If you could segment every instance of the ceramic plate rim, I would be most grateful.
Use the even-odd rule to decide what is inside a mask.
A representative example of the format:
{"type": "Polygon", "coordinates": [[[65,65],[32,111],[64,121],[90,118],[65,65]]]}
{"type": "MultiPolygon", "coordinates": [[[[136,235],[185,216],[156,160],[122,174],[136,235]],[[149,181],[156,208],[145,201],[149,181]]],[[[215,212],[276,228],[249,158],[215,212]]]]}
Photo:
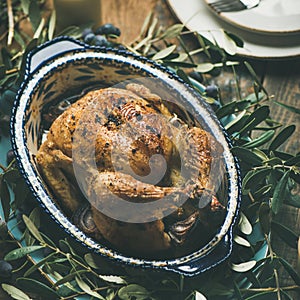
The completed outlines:
{"type": "Polygon", "coordinates": [[[275,16],[266,16],[263,18],[259,18],[259,12],[263,12],[260,5],[252,9],[235,12],[225,12],[217,13],[211,6],[207,5],[216,1],[210,0],[203,0],[206,4],[209,9],[220,18],[227,22],[244,29],[250,31],[252,31],[263,34],[274,34],[278,35],[283,34],[295,34],[300,33],[300,22],[298,22],[299,24],[295,26],[296,22],[291,25],[291,16],[293,20],[294,18],[300,20],[300,14],[289,16],[291,15],[275,16]],[[280,26],[285,26],[282,24],[283,20],[287,28],[272,26],[272,24],[277,24],[281,20],[280,26]],[[250,19],[252,22],[247,21],[250,19]]]}
{"type": "Polygon", "coordinates": [[[200,0],[190,0],[188,6],[180,0],[167,0],[168,5],[175,16],[182,23],[190,30],[199,32],[209,39],[213,41],[211,37],[212,32],[226,30],[241,37],[245,44],[243,48],[237,46],[237,54],[244,57],[260,59],[279,59],[296,58],[300,57],[300,34],[294,35],[285,35],[279,36],[271,35],[267,37],[265,35],[243,30],[232,25],[226,22],[220,18],[208,8],[204,1],[200,0]],[[210,27],[204,29],[200,29],[200,22],[198,16],[204,17],[210,27]],[[268,45],[262,45],[251,41],[251,39],[256,38],[265,40],[268,39],[268,45]],[[272,46],[275,40],[277,41],[279,37],[283,43],[279,46],[279,45],[272,46]],[[291,45],[285,45],[283,40],[295,43],[291,45]],[[294,37],[296,37],[297,41],[294,41],[294,37]]]}

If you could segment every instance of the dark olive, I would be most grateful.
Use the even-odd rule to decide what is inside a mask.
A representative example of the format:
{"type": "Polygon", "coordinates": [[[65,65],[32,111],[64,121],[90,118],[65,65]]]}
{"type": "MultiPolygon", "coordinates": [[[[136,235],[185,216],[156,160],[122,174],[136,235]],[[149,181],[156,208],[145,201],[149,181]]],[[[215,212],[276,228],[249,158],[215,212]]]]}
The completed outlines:
{"type": "Polygon", "coordinates": [[[111,35],[120,36],[121,34],[120,29],[116,27],[112,24],[110,22],[99,27],[95,30],[95,34],[102,35],[111,35]]]}
{"type": "Polygon", "coordinates": [[[92,43],[93,39],[94,41],[95,35],[92,31],[90,34],[89,32],[86,36],[85,34],[84,41],[84,42],[89,44],[92,43]]]}
{"type": "Polygon", "coordinates": [[[11,277],[13,268],[11,264],[9,262],[2,260],[0,260],[0,277],[7,278],[11,277]]]}
{"type": "Polygon", "coordinates": [[[14,153],[12,149],[11,149],[7,152],[6,157],[6,162],[8,166],[15,158],[15,157],[14,153]]]}
{"type": "Polygon", "coordinates": [[[92,43],[94,44],[92,45],[99,46],[109,46],[109,44],[105,36],[101,35],[96,35],[94,38],[92,43]]]}
{"type": "Polygon", "coordinates": [[[219,94],[219,88],[215,85],[208,85],[205,90],[206,96],[216,99],[218,98],[219,94]]]}
{"type": "Polygon", "coordinates": [[[120,50],[127,50],[127,48],[123,45],[117,45],[117,48],[120,50]]]}

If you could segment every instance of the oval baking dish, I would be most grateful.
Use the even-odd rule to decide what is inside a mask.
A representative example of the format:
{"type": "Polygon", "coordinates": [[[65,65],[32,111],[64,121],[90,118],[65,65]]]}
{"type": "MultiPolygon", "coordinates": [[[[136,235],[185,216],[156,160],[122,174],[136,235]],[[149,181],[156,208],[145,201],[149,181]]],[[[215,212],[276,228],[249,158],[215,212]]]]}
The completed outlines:
{"type": "Polygon", "coordinates": [[[228,258],[232,250],[232,231],[237,217],[241,197],[239,168],[236,160],[230,151],[230,141],[213,112],[201,96],[172,72],[154,62],[123,50],[91,47],[70,38],[65,37],[56,39],[41,46],[28,55],[25,79],[19,91],[14,107],[11,123],[12,145],[22,174],[35,197],[46,211],[65,232],[90,249],[104,257],[122,264],[171,271],[189,276],[193,276],[206,271],[219,264],[228,258]],[[222,223],[207,242],[191,252],[174,257],[151,258],[128,254],[118,250],[89,236],[79,229],[56,204],[38,169],[36,161],[36,155],[41,144],[45,127],[45,111],[62,99],[77,99],[79,94],[94,87],[103,87],[119,85],[133,80],[141,81],[152,88],[158,89],[161,97],[176,99],[176,106],[184,108],[203,129],[209,132],[222,147],[222,159],[224,166],[224,174],[221,198],[225,208],[225,215],[222,223]]]}

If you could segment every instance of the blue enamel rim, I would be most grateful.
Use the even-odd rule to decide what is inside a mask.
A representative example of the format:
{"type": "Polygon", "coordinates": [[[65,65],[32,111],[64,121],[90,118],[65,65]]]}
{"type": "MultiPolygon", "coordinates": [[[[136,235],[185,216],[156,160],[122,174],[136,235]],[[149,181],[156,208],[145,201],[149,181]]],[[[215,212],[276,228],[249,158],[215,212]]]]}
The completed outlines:
{"type": "Polygon", "coordinates": [[[91,47],[69,37],[62,37],[43,44],[28,55],[26,76],[18,92],[12,113],[11,128],[12,146],[21,172],[33,194],[43,208],[63,230],[89,249],[119,263],[140,267],[173,271],[188,276],[195,276],[212,268],[226,260],[232,252],[233,227],[236,222],[241,200],[241,181],[240,171],[237,159],[230,153],[231,143],[226,132],[209,106],[196,91],[175,74],[166,68],[144,57],[139,56],[124,50],[105,48],[91,47]],[[85,59],[92,56],[112,63],[116,62],[139,69],[153,77],[159,77],[182,94],[184,99],[188,99],[186,103],[190,105],[198,112],[204,114],[203,118],[208,122],[217,138],[224,139],[223,146],[227,146],[224,152],[229,183],[228,201],[226,218],[216,235],[205,246],[191,254],[174,259],[156,260],[144,259],[126,256],[116,251],[103,246],[87,236],[68,220],[59,208],[55,205],[30,161],[30,154],[26,145],[26,139],[24,127],[25,121],[24,117],[30,96],[36,85],[50,72],[55,72],[55,68],[61,63],[69,63],[77,59],[85,59]],[[32,58],[36,53],[60,41],[69,41],[74,43],[74,48],[53,55],[39,64],[33,72],[29,72],[32,58]]]}

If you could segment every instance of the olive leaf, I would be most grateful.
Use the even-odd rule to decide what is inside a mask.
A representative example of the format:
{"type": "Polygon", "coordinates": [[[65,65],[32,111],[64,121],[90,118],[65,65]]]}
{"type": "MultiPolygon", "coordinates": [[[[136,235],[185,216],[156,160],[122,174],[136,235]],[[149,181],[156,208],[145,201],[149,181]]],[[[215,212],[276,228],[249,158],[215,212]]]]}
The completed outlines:
{"type": "Polygon", "coordinates": [[[30,232],[40,243],[45,244],[46,244],[45,240],[44,240],[34,223],[25,215],[23,215],[23,220],[27,228],[30,232]]]}
{"type": "Polygon", "coordinates": [[[1,49],[2,62],[7,70],[12,69],[13,67],[11,59],[11,55],[7,48],[3,47],[1,49]]]}
{"type": "Polygon", "coordinates": [[[40,281],[30,278],[25,278],[21,277],[16,279],[18,286],[19,286],[25,291],[32,293],[38,294],[43,296],[43,299],[52,300],[58,299],[60,298],[58,294],[52,289],[45,284],[40,281]]]}
{"type": "Polygon", "coordinates": [[[31,0],[21,0],[21,6],[23,11],[27,16],[29,12],[29,7],[31,0]]]}
{"type": "Polygon", "coordinates": [[[254,192],[254,198],[262,199],[262,196],[264,196],[268,194],[272,189],[273,188],[272,184],[268,184],[264,186],[255,191],[254,192]]]}
{"type": "Polygon", "coordinates": [[[246,118],[247,120],[246,110],[245,110],[243,111],[242,111],[234,118],[227,124],[226,124],[225,128],[229,134],[234,134],[242,128],[245,124],[246,118]]]}
{"type": "Polygon", "coordinates": [[[240,216],[240,220],[238,225],[240,230],[242,230],[240,231],[247,235],[251,234],[252,230],[252,226],[250,222],[247,217],[246,217],[244,213],[241,212],[240,216]]]}
{"type": "Polygon", "coordinates": [[[88,271],[83,269],[81,270],[79,270],[71,273],[67,275],[59,280],[55,282],[54,286],[59,286],[72,280],[75,279],[76,276],[80,276],[80,275],[85,273],[88,271]]]}
{"type": "Polygon", "coordinates": [[[247,247],[251,247],[251,244],[244,238],[240,236],[235,236],[234,239],[235,242],[240,245],[247,247]]]}
{"type": "Polygon", "coordinates": [[[244,44],[244,41],[238,36],[230,32],[225,31],[228,36],[234,41],[237,46],[242,48],[244,44]]]}
{"type": "Polygon", "coordinates": [[[236,101],[232,101],[220,107],[216,112],[217,117],[220,119],[228,115],[230,115],[234,113],[236,108],[237,103],[236,101]]]}
{"type": "Polygon", "coordinates": [[[23,50],[26,46],[26,42],[22,36],[19,32],[15,30],[14,34],[14,38],[15,40],[21,47],[23,50]]]}
{"type": "Polygon", "coordinates": [[[253,166],[257,166],[261,165],[263,160],[261,156],[259,156],[257,152],[256,154],[255,152],[248,149],[236,146],[231,149],[231,152],[235,155],[245,163],[253,166]]]}
{"type": "Polygon", "coordinates": [[[234,292],[235,299],[239,300],[243,300],[243,298],[239,287],[235,280],[233,282],[234,291],[235,293],[234,292]]]}
{"type": "Polygon", "coordinates": [[[94,269],[100,269],[101,267],[102,261],[104,261],[100,259],[99,256],[93,255],[93,253],[88,253],[84,255],[84,259],[87,264],[94,269]]]}
{"type": "Polygon", "coordinates": [[[286,172],[285,172],[283,176],[281,178],[278,183],[275,187],[271,201],[271,207],[274,214],[277,214],[279,211],[283,203],[286,196],[286,190],[290,174],[290,170],[286,172]]]}
{"type": "Polygon", "coordinates": [[[243,147],[250,149],[259,147],[265,144],[271,140],[274,136],[275,134],[275,130],[270,130],[265,132],[256,138],[244,144],[243,143],[243,147]]]}
{"type": "Polygon", "coordinates": [[[265,234],[269,234],[270,230],[271,219],[270,208],[268,204],[264,202],[260,204],[259,211],[259,222],[263,233],[265,234]]]}
{"type": "Polygon", "coordinates": [[[300,166],[300,154],[297,154],[297,155],[285,161],[284,165],[289,166],[300,166]]]}
{"type": "Polygon", "coordinates": [[[195,291],[195,300],[207,300],[207,299],[203,294],[198,291],[195,291]]]}
{"type": "Polygon", "coordinates": [[[78,26],[72,25],[70,26],[69,26],[65,28],[60,32],[57,34],[60,36],[68,36],[76,38],[78,38],[80,37],[82,33],[82,29],[78,26]]]}
{"type": "Polygon", "coordinates": [[[232,263],[231,267],[233,271],[240,272],[246,272],[252,269],[253,269],[256,264],[256,261],[255,260],[252,260],[238,264],[236,264],[232,263]]]}
{"type": "Polygon", "coordinates": [[[151,294],[147,289],[140,285],[136,284],[132,284],[128,285],[119,289],[118,293],[118,297],[122,300],[130,300],[134,298],[136,300],[142,300],[150,298],[151,300],[151,294]]]}
{"type": "Polygon", "coordinates": [[[275,101],[273,102],[285,108],[294,113],[300,114],[300,109],[293,106],[288,105],[284,103],[277,101],[275,101]]]}
{"type": "Polygon", "coordinates": [[[223,36],[223,46],[225,51],[230,55],[235,55],[237,51],[237,47],[235,41],[230,37],[232,36],[228,35],[226,31],[222,30],[223,36]]]}
{"type": "Polygon", "coordinates": [[[108,282],[118,284],[127,284],[127,283],[122,277],[113,275],[99,275],[99,279],[100,278],[105,281],[108,282]]]}
{"type": "Polygon", "coordinates": [[[266,159],[264,163],[270,166],[282,165],[283,163],[281,159],[277,157],[273,157],[271,158],[267,160],[266,159]]]}
{"type": "MultiPolygon", "coordinates": [[[[261,83],[255,72],[253,68],[250,64],[249,62],[245,61],[244,62],[244,63],[249,72],[252,76],[259,88],[261,90],[267,95],[268,95],[268,93],[261,83]]],[[[258,99],[260,98],[258,97],[257,97],[258,99]]],[[[257,94],[258,96],[258,93],[257,94]]]]}
{"type": "MultiPolygon", "coordinates": [[[[65,275],[69,273],[70,273],[70,269],[71,267],[65,264],[61,263],[58,262],[61,260],[55,259],[53,260],[55,261],[46,261],[46,263],[48,271],[53,272],[57,272],[61,274],[65,275]]],[[[63,262],[65,262],[64,260],[63,262]]]]}
{"type": "MultiPolygon", "coordinates": [[[[62,251],[68,253],[72,254],[73,259],[74,258],[83,263],[84,263],[84,259],[79,255],[78,255],[73,247],[70,243],[66,237],[64,240],[59,240],[59,245],[62,251]]],[[[70,259],[71,257],[71,256],[69,257],[70,259]]]]}
{"type": "MultiPolygon", "coordinates": [[[[205,55],[211,60],[212,58],[211,51],[210,53],[209,49],[218,49],[218,47],[216,47],[214,43],[213,43],[208,39],[203,36],[197,32],[196,35],[196,37],[201,47],[201,49],[203,49],[205,55]]],[[[219,50],[222,51],[224,50],[219,50]]]]}
{"type": "Polygon", "coordinates": [[[246,298],[244,299],[247,300],[259,300],[274,299],[275,291],[261,291],[263,292],[259,292],[253,295],[246,298]],[[271,295],[273,296],[270,296],[271,295]]]}
{"type": "MultiPolygon", "coordinates": [[[[257,277],[255,272],[248,271],[250,272],[245,272],[247,273],[242,275],[246,275],[247,279],[255,286],[261,287],[259,286],[261,286],[261,282],[259,281],[259,277],[258,275],[257,277]]],[[[259,267],[257,262],[256,267],[257,268],[259,267]]]]}
{"type": "Polygon", "coordinates": [[[160,60],[167,57],[168,56],[178,47],[176,45],[172,45],[156,53],[152,58],[154,60],[160,60]]]}
{"type": "MultiPolygon", "coordinates": [[[[170,61],[173,62],[181,62],[185,61],[188,57],[188,54],[186,53],[180,53],[177,55],[178,56],[174,58],[170,61]]],[[[186,63],[187,66],[195,66],[194,64],[190,64],[186,63]]]]}
{"type": "Polygon", "coordinates": [[[111,289],[107,289],[106,298],[104,299],[108,300],[112,300],[116,298],[116,293],[113,288],[111,289]]]}
{"type": "Polygon", "coordinates": [[[141,27],[139,36],[142,37],[144,37],[150,25],[153,18],[153,12],[151,11],[146,17],[141,27]]]}
{"type": "Polygon", "coordinates": [[[299,287],[300,284],[300,278],[298,274],[290,264],[290,263],[286,261],[286,260],[281,257],[278,257],[279,262],[280,262],[285,269],[289,274],[294,281],[299,287]]]}
{"type": "Polygon", "coordinates": [[[269,151],[273,151],[275,150],[285,142],[294,132],[296,128],[295,125],[290,125],[279,132],[277,136],[276,136],[272,142],[269,147],[269,151]]]}
{"type": "Polygon", "coordinates": [[[26,246],[21,248],[15,249],[6,254],[4,258],[6,261],[10,261],[18,259],[23,257],[26,256],[26,255],[41,249],[45,247],[43,246],[26,246]]]}
{"type": "Polygon", "coordinates": [[[81,278],[76,276],[75,278],[76,282],[80,288],[82,290],[86,293],[94,298],[102,300],[105,300],[105,298],[95,291],[92,290],[89,285],[84,282],[81,278]]]}
{"type": "Polygon", "coordinates": [[[167,38],[174,38],[178,36],[182,31],[184,27],[184,25],[182,24],[174,24],[166,29],[161,36],[162,39],[167,38]]]}
{"type": "Polygon", "coordinates": [[[53,39],[55,30],[56,20],[56,12],[57,11],[53,10],[50,17],[49,21],[48,30],[48,39],[51,40],[53,39]]]}
{"type": "Polygon", "coordinates": [[[265,153],[266,152],[258,148],[254,148],[253,150],[252,148],[252,152],[258,156],[259,157],[260,157],[263,163],[269,159],[268,155],[265,153]]]}
{"type": "Polygon", "coordinates": [[[33,38],[35,38],[39,39],[41,35],[45,25],[45,18],[41,18],[40,22],[34,33],[33,38]]]}
{"type": "Polygon", "coordinates": [[[26,271],[24,274],[24,277],[27,277],[35,271],[42,266],[47,262],[53,258],[56,254],[56,252],[52,252],[51,254],[38,261],[38,262],[34,264],[28,269],[26,271]]]}
{"type": "Polygon", "coordinates": [[[4,283],[2,284],[1,285],[2,289],[10,295],[13,299],[18,300],[33,300],[30,297],[21,290],[16,287],[9,284],[4,283]]]}
{"type": "Polygon", "coordinates": [[[10,212],[10,200],[11,202],[10,194],[7,183],[6,182],[4,179],[2,173],[0,176],[0,195],[1,203],[4,215],[4,219],[7,223],[9,218],[10,212]]]}
{"type": "Polygon", "coordinates": [[[25,75],[25,71],[26,69],[28,56],[31,51],[36,48],[38,44],[38,40],[36,39],[32,39],[27,45],[24,51],[21,62],[20,70],[18,76],[18,78],[16,83],[19,87],[21,85],[24,79],[25,75]]]}
{"type": "Polygon", "coordinates": [[[245,176],[242,183],[242,187],[243,191],[246,190],[253,188],[254,189],[264,180],[265,180],[268,175],[270,174],[271,170],[271,168],[266,168],[262,169],[257,169],[249,171],[245,176]]]}
{"type": "Polygon", "coordinates": [[[197,64],[197,66],[194,70],[195,72],[206,73],[214,69],[214,64],[207,62],[208,63],[203,63],[197,64]]]}
{"type": "Polygon", "coordinates": [[[272,229],[275,234],[275,231],[277,235],[292,248],[297,249],[298,239],[298,235],[290,229],[282,224],[277,222],[274,219],[271,224],[272,229]]]}
{"type": "MultiPolygon", "coordinates": [[[[79,289],[75,289],[74,286],[77,285],[75,281],[76,280],[74,280],[65,285],[60,286],[57,290],[57,292],[60,296],[60,297],[64,299],[63,297],[67,298],[68,297],[70,298],[72,295],[80,293],[79,289]]],[[[71,299],[75,299],[77,298],[73,298],[71,299]]]]}
{"type": "Polygon", "coordinates": [[[257,109],[251,114],[249,116],[245,121],[245,125],[246,124],[238,133],[242,136],[253,129],[259,124],[263,121],[269,116],[270,110],[268,106],[262,106],[257,109]]]}
{"type": "Polygon", "coordinates": [[[38,2],[36,1],[30,1],[30,3],[28,11],[29,18],[30,20],[34,30],[36,30],[38,27],[41,21],[41,13],[38,2]]]}

